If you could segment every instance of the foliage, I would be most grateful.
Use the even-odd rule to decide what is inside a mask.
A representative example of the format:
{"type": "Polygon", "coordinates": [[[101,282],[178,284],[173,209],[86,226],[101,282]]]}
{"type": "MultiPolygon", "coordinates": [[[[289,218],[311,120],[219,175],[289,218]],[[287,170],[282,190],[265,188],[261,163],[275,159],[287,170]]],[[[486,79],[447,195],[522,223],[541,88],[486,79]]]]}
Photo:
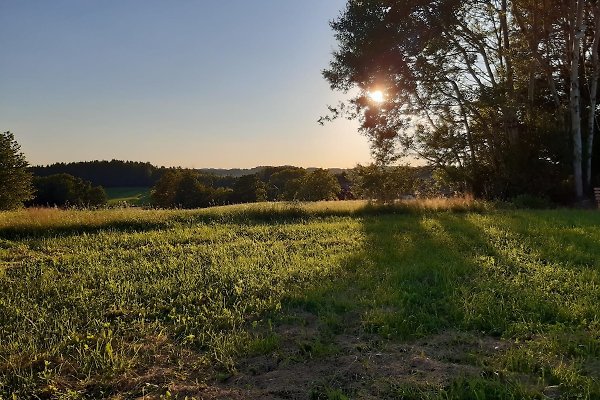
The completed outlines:
{"type": "MultiPolygon", "coordinates": [[[[174,395],[214,395],[216,374],[244,373],[244,366],[258,358],[276,370],[286,368],[300,376],[314,370],[301,397],[324,394],[384,398],[541,398],[549,385],[558,389],[563,398],[598,398],[600,391],[597,370],[600,354],[597,302],[600,284],[600,213],[576,210],[467,212],[475,204],[459,213],[437,212],[417,206],[409,214],[404,208],[376,207],[377,213],[370,215],[363,202],[310,203],[305,206],[263,203],[192,211],[127,209],[92,211],[33,209],[0,213],[0,397],[56,397],[159,397],[167,386],[174,395]],[[402,361],[407,359],[406,382],[428,373],[430,366],[442,367],[441,381],[420,380],[421,386],[409,388],[392,380],[404,370],[402,361]],[[307,347],[302,332],[314,341],[309,346],[335,350],[302,354],[298,349],[307,347]],[[472,372],[473,376],[461,376],[457,369],[472,372]],[[160,376],[148,375],[148,371],[160,371],[160,376]],[[146,385],[150,378],[158,387],[146,385]]],[[[221,390],[235,384],[235,378],[219,384],[221,390]]],[[[450,210],[451,199],[438,204],[450,210]]]]}
{"type": "Polygon", "coordinates": [[[214,182],[210,176],[199,174],[193,171],[173,169],[166,171],[152,190],[153,203],[160,207],[198,208],[231,203],[248,203],[263,202],[269,200],[287,200],[316,201],[337,199],[341,189],[337,179],[326,170],[316,169],[311,172],[295,167],[267,167],[259,174],[247,175],[234,179],[231,189],[222,187],[215,188],[201,182],[214,182]]]}
{"type": "Polygon", "coordinates": [[[295,196],[295,199],[303,201],[308,201],[331,200],[337,199],[341,191],[341,188],[337,179],[326,170],[322,169],[316,169],[310,173],[306,174],[299,183],[300,183],[299,187],[295,196]]]}
{"type": "Polygon", "coordinates": [[[361,131],[370,139],[377,164],[387,166],[406,154],[417,155],[442,171],[466,192],[482,197],[507,199],[526,193],[537,196],[548,195],[554,200],[563,202],[582,195],[582,182],[585,177],[588,190],[598,167],[592,160],[599,147],[594,145],[597,88],[600,65],[598,50],[600,46],[600,4],[587,0],[565,2],[508,0],[425,0],[395,1],[379,0],[361,1],[349,0],[344,11],[331,24],[339,46],[328,68],[323,73],[333,89],[358,94],[347,102],[330,108],[331,114],[321,120],[343,116],[360,121],[361,131]],[[386,94],[380,103],[370,99],[369,93],[377,90],[386,94]]]}
{"type": "Polygon", "coordinates": [[[0,210],[7,210],[21,207],[25,201],[29,200],[33,194],[32,179],[32,175],[27,171],[28,164],[23,153],[20,150],[20,146],[16,141],[13,134],[9,131],[0,133],[0,210]]]}
{"type": "Polygon", "coordinates": [[[289,167],[280,170],[274,173],[269,177],[270,199],[275,200],[282,200],[291,201],[295,200],[304,179],[307,174],[306,170],[296,167],[289,167]]]}
{"type": "Polygon", "coordinates": [[[267,185],[259,178],[257,174],[243,176],[237,179],[233,187],[233,192],[231,197],[232,203],[245,203],[267,201],[267,185]]]}
{"type": "Polygon", "coordinates": [[[391,167],[385,167],[373,164],[366,166],[358,165],[352,172],[353,187],[354,193],[360,198],[364,198],[384,202],[392,202],[405,196],[410,195],[414,195],[416,186],[416,170],[406,167],[401,166],[391,167]]]}
{"type": "Polygon", "coordinates": [[[37,206],[54,206],[63,207],[67,206],[84,207],[96,207],[105,205],[107,202],[107,194],[101,186],[94,186],[89,182],[67,174],[57,174],[44,177],[34,177],[35,197],[27,204],[37,206]]]}
{"type": "Polygon", "coordinates": [[[220,188],[215,189],[205,185],[200,182],[200,176],[196,173],[190,170],[171,169],[165,172],[151,191],[151,196],[153,204],[165,208],[177,207],[178,208],[192,208],[207,207],[212,205],[225,204],[229,201],[231,191],[226,189],[220,188]]]}
{"type": "Polygon", "coordinates": [[[94,185],[100,185],[104,187],[149,187],[154,185],[160,177],[164,170],[146,162],[141,162],[112,160],[110,161],[96,161],[65,163],[56,163],[46,166],[35,166],[31,168],[33,175],[41,177],[59,174],[68,174],[90,182],[94,185]]]}

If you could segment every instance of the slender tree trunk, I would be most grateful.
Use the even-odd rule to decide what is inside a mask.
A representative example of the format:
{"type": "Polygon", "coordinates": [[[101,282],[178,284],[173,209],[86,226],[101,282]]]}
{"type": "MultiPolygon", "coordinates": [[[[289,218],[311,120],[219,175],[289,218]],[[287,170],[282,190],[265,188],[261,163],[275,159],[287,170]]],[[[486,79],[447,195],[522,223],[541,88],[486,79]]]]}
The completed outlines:
{"type": "Polygon", "coordinates": [[[499,18],[500,22],[500,28],[502,32],[502,57],[505,61],[506,71],[506,101],[504,113],[505,115],[505,128],[508,134],[509,143],[514,146],[517,144],[518,138],[518,125],[516,113],[513,105],[514,99],[514,71],[512,62],[512,58],[510,53],[511,49],[507,17],[508,13],[507,0],[502,0],[499,18]]]}
{"type": "Polygon", "coordinates": [[[456,96],[459,101],[460,105],[459,106],[463,124],[467,135],[467,140],[470,152],[470,156],[472,168],[476,165],[476,151],[471,129],[468,121],[468,117],[464,105],[466,102],[463,96],[457,83],[453,80],[449,80],[449,82],[452,86],[455,92],[456,96]]]}
{"type": "Polygon", "coordinates": [[[570,103],[571,125],[571,132],[573,143],[573,168],[576,199],[581,200],[583,197],[582,155],[581,117],[580,96],[580,83],[579,68],[581,39],[584,33],[582,29],[584,5],[584,0],[571,0],[572,12],[576,13],[571,21],[571,46],[570,85],[570,103]]]}
{"type": "Polygon", "coordinates": [[[586,186],[587,190],[591,190],[592,180],[592,154],[594,137],[596,110],[596,103],[598,88],[598,82],[600,75],[600,59],[599,55],[600,37],[600,6],[594,7],[595,19],[595,33],[592,45],[592,72],[590,90],[590,108],[588,118],[588,133],[586,147],[586,155],[584,164],[586,168],[586,186]]]}
{"type": "MultiPolygon", "coordinates": [[[[540,38],[536,37],[536,32],[539,27],[535,24],[535,18],[531,28],[531,34],[529,33],[525,23],[525,19],[518,7],[513,5],[513,14],[518,25],[523,35],[526,39],[529,45],[530,50],[546,77],[555,107],[560,108],[561,102],[553,74],[553,70],[551,65],[539,50],[540,43],[548,40],[548,38],[540,38]]],[[[548,29],[544,24],[543,29],[544,30],[548,29]]]]}

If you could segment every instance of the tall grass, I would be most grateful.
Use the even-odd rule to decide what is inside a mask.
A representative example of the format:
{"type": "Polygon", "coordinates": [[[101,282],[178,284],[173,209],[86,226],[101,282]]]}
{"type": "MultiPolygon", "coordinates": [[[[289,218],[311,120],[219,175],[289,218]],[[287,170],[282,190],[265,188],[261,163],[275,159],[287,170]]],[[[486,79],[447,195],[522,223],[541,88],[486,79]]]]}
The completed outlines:
{"type": "Polygon", "coordinates": [[[192,210],[149,210],[138,208],[114,208],[103,210],[87,210],[48,208],[31,208],[15,211],[0,213],[0,233],[15,232],[31,232],[37,230],[80,228],[109,228],[113,226],[142,226],[149,224],[156,226],[185,221],[192,222],[232,220],[303,218],[314,218],[332,216],[355,216],[393,213],[436,212],[440,211],[461,212],[474,211],[479,212],[493,209],[493,204],[468,198],[449,198],[447,199],[423,199],[399,201],[392,204],[379,204],[361,200],[351,201],[295,202],[267,202],[215,207],[192,210]]]}

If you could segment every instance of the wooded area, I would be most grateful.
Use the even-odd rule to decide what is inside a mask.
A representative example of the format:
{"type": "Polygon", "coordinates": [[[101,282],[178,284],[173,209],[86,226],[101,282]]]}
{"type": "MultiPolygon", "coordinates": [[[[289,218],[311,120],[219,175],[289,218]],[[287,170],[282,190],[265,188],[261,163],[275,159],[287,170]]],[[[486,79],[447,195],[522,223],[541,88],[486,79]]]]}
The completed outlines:
{"type": "Polygon", "coordinates": [[[427,167],[390,166],[383,168],[376,165],[360,166],[345,170],[336,169],[330,170],[289,166],[277,166],[257,167],[240,176],[218,175],[203,170],[157,167],[147,163],[114,160],[71,163],[59,163],[43,167],[32,167],[36,196],[26,204],[41,206],[99,206],[106,203],[106,196],[101,193],[101,186],[109,188],[122,187],[145,187],[150,189],[152,206],[168,208],[176,207],[189,208],[267,201],[309,201],[355,199],[365,199],[389,202],[408,196],[429,197],[458,195],[458,187],[451,186],[427,167]]]}
{"type": "Polygon", "coordinates": [[[386,166],[406,154],[416,155],[442,171],[450,181],[458,183],[479,198],[508,198],[521,194],[548,195],[558,201],[577,201],[590,194],[593,186],[599,183],[597,157],[598,147],[595,141],[598,90],[600,30],[600,3],[582,0],[464,0],[422,0],[400,1],[369,0],[365,1],[349,1],[343,13],[331,23],[339,45],[327,70],[323,73],[333,89],[345,92],[358,88],[358,94],[349,101],[330,108],[331,113],[320,121],[343,117],[359,119],[361,130],[371,140],[374,156],[379,164],[386,166]],[[375,91],[384,93],[383,102],[374,101],[368,96],[375,91]]]}

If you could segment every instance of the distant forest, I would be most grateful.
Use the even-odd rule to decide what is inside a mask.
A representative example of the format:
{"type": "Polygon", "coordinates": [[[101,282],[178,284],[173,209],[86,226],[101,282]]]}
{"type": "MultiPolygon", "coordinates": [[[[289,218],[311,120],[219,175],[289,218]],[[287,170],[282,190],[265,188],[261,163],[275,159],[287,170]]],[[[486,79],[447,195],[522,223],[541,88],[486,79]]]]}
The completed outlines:
{"type": "Polygon", "coordinates": [[[164,172],[165,168],[159,168],[149,163],[141,162],[111,160],[113,161],[98,161],[63,163],[57,163],[46,166],[37,166],[31,167],[31,172],[38,177],[44,177],[57,174],[68,174],[85,180],[90,182],[94,185],[99,185],[105,187],[149,187],[153,186],[164,172]]]}
{"type": "MultiPolygon", "coordinates": [[[[56,163],[45,166],[34,166],[29,169],[36,177],[44,177],[57,174],[68,174],[107,188],[114,187],[153,187],[166,171],[172,170],[175,168],[158,167],[146,162],[112,160],[110,161],[93,161],[62,163],[56,163]]],[[[276,167],[264,166],[260,166],[249,169],[218,169],[214,168],[194,169],[209,186],[226,187],[233,187],[236,178],[249,175],[271,175],[274,170],[287,168],[291,166],[276,167]]],[[[339,175],[349,170],[340,168],[327,169],[331,174],[339,175]]],[[[306,172],[312,172],[317,168],[307,168],[306,172]]]]}
{"type": "Polygon", "coordinates": [[[53,164],[48,166],[31,167],[37,194],[28,205],[70,206],[102,206],[107,200],[104,188],[135,187],[151,188],[151,202],[154,206],[163,207],[195,208],[216,205],[244,203],[263,201],[311,201],[345,199],[375,199],[381,201],[390,201],[407,196],[453,195],[452,187],[437,180],[431,168],[400,166],[395,167],[359,166],[352,169],[334,169],[302,168],[291,166],[266,166],[249,169],[192,169],[157,167],[149,163],[113,160],[53,164]]]}

